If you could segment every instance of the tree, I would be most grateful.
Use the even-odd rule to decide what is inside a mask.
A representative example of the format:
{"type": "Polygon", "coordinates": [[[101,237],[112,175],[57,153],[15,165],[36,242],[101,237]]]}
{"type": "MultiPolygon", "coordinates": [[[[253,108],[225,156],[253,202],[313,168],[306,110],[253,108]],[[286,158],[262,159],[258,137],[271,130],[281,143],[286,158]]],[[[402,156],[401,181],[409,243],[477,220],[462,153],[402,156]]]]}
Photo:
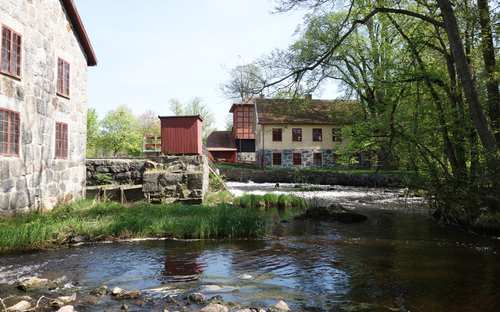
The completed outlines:
{"type": "Polygon", "coordinates": [[[220,87],[222,92],[229,99],[239,100],[243,102],[251,98],[260,93],[263,85],[265,85],[265,80],[262,74],[262,72],[258,65],[251,63],[253,64],[240,65],[232,69],[229,73],[230,77],[228,81],[220,87]]]}
{"type": "Polygon", "coordinates": [[[110,152],[112,156],[127,155],[140,155],[142,148],[142,141],[141,132],[137,120],[128,107],[124,106],[119,106],[116,110],[108,112],[101,123],[102,130],[101,139],[101,145],[105,152],[110,152]]]}
{"type": "Polygon", "coordinates": [[[352,0],[341,10],[330,0],[280,0],[277,7],[280,12],[300,7],[311,9],[305,20],[305,27],[298,40],[289,49],[271,54],[266,63],[275,73],[273,81],[263,88],[304,85],[312,91],[326,80],[334,79],[341,82],[347,98],[355,95],[365,110],[365,120],[353,126],[351,148],[375,147],[395,155],[401,160],[400,165],[414,168],[427,179],[427,189],[436,201],[444,219],[471,224],[479,214],[479,207],[488,207],[493,211],[500,211],[500,200],[489,195],[500,193],[500,148],[497,140],[499,123],[498,72],[492,34],[492,19],[487,0],[458,0],[452,5],[449,0],[425,1],[384,1],[352,0]]]}
{"type": "Polygon", "coordinates": [[[173,114],[177,116],[188,115],[200,115],[203,120],[203,124],[202,135],[204,142],[208,136],[214,129],[215,120],[213,115],[208,106],[202,103],[202,98],[196,97],[185,103],[180,102],[178,99],[172,99],[169,101],[171,110],[173,114]]]}
{"type": "Polygon", "coordinates": [[[96,157],[99,144],[100,136],[99,121],[97,113],[94,108],[89,108],[87,114],[87,152],[86,150],[87,157],[96,157]]]}
{"type": "Polygon", "coordinates": [[[143,137],[147,135],[160,136],[161,129],[159,120],[158,115],[154,112],[150,110],[149,110],[139,115],[137,120],[142,136],[143,137]]]}

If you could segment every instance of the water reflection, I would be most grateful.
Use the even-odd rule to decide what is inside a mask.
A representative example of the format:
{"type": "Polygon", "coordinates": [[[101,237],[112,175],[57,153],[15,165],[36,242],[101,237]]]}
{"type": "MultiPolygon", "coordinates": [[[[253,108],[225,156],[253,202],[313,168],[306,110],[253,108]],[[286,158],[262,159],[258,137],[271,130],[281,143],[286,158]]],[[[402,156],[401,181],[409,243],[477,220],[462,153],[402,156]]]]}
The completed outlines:
{"type": "Polygon", "coordinates": [[[203,272],[203,266],[200,264],[198,259],[202,251],[197,248],[193,248],[194,243],[178,241],[180,242],[172,242],[172,248],[167,248],[164,263],[164,270],[162,274],[167,282],[186,282],[198,280],[203,272]]]}

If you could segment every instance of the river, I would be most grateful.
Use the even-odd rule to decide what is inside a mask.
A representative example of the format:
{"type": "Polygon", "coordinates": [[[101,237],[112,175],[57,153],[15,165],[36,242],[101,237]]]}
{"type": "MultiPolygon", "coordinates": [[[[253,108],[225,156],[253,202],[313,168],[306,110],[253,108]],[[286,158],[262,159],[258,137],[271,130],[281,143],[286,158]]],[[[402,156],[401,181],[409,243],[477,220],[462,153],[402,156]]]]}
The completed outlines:
{"type": "MultiPolygon", "coordinates": [[[[432,221],[424,200],[410,196],[403,190],[316,186],[312,191],[282,183],[278,188],[273,184],[229,183],[232,192],[238,195],[243,193],[290,192],[313,200],[337,202],[368,216],[368,221],[356,224],[297,221],[277,223],[273,235],[267,239],[255,241],[149,241],[99,244],[25,254],[0,256],[0,284],[10,283],[20,277],[36,275],[51,279],[63,276],[83,293],[100,285],[117,286],[127,289],[140,289],[152,299],[138,305],[130,304],[130,311],[161,310],[163,296],[198,291],[210,296],[219,294],[226,300],[249,306],[267,306],[282,298],[296,311],[500,311],[500,240],[472,235],[453,228],[441,226],[432,221]]],[[[117,306],[113,300],[104,300],[98,304],[77,306],[78,311],[100,311],[117,306]]]]}

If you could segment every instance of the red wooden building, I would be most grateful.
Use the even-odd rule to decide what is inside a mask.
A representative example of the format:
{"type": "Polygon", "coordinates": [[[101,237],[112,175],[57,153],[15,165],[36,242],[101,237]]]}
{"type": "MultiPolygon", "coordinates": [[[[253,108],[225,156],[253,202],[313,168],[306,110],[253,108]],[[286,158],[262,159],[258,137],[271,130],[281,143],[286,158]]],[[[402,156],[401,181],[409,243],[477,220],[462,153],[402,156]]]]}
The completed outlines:
{"type": "Polygon", "coordinates": [[[161,153],[167,155],[177,154],[202,155],[202,118],[198,115],[193,116],[159,116],[161,123],[161,153]]]}

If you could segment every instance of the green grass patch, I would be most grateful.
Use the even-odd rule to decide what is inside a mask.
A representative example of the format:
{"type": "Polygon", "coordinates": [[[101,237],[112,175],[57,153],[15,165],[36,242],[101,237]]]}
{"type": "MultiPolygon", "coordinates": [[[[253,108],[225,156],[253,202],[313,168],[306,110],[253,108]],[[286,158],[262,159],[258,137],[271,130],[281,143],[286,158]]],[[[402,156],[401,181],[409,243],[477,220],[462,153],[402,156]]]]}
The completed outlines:
{"type": "Polygon", "coordinates": [[[288,209],[293,208],[300,210],[304,210],[306,207],[306,201],[302,198],[297,196],[291,195],[281,194],[277,194],[267,193],[269,194],[262,195],[246,194],[234,200],[234,205],[238,207],[251,209],[268,208],[288,209]]]}
{"type": "Polygon", "coordinates": [[[208,239],[217,238],[258,238],[266,234],[270,221],[269,216],[256,209],[243,209],[226,204],[222,204],[212,207],[197,205],[182,205],[178,204],[164,205],[156,205],[141,203],[128,207],[112,202],[81,201],[74,203],[60,206],[48,213],[33,213],[5,218],[0,220],[0,252],[19,250],[33,250],[53,247],[71,242],[72,237],[80,236],[89,241],[122,238],[171,237],[187,239],[192,238],[208,239]]]}

